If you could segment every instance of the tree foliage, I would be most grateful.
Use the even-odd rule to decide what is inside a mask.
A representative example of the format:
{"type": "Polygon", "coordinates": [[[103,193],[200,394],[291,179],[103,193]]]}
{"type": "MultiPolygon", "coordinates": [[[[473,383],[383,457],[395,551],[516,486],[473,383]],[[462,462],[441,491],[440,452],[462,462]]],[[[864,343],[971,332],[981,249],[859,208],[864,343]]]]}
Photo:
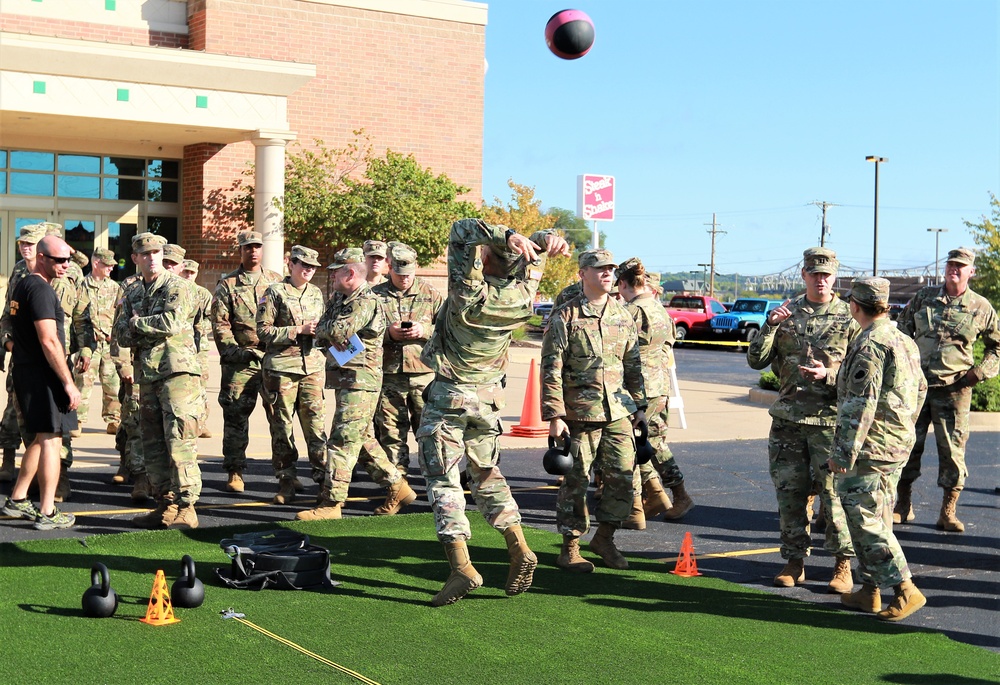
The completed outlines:
{"type": "Polygon", "coordinates": [[[995,194],[990,193],[991,217],[983,215],[978,223],[967,221],[963,223],[972,231],[974,240],[978,248],[975,265],[976,275],[973,281],[973,288],[989,300],[996,309],[1000,309],[1000,201],[995,194]]]}
{"type": "MultiPolygon", "coordinates": [[[[572,210],[557,207],[553,207],[548,210],[548,214],[557,217],[553,227],[561,231],[567,241],[573,245],[575,251],[578,252],[592,248],[593,232],[585,220],[576,215],[572,210]]],[[[599,232],[599,245],[604,248],[606,236],[603,232],[599,232]]]]}

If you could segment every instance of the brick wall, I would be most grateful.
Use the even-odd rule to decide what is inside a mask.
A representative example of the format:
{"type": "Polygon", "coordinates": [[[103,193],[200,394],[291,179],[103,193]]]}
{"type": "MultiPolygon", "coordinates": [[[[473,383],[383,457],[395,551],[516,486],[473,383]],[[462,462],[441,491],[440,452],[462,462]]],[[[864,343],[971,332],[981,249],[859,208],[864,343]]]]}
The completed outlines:
{"type": "Polygon", "coordinates": [[[171,48],[188,48],[188,35],[120,26],[19,15],[0,15],[0,30],[7,32],[120,44],[153,46],[171,48]]]}
{"type": "MultiPolygon", "coordinates": [[[[298,144],[310,147],[319,138],[329,147],[339,147],[353,139],[353,131],[363,127],[371,137],[378,155],[387,148],[403,153],[413,153],[419,163],[471,189],[468,198],[478,202],[481,197],[485,27],[481,26],[288,0],[191,0],[188,7],[189,48],[208,52],[316,64],[317,76],[288,99],[289,127],[299,135],[298,144]]],[[[224,227],[212,225],[210,213],[202,211],[202,226],[195,223],[198,213],[190,208],[196,197],[187,191],[189,176],[184,175],[186,211],[182,228],[185,245],[203,265],[199,281],[210,282],[203,263],[218,259],[215,240],[224,227]],[[196,236],[200,234],[209,239],[201,246],[196,236]]],[[[238,145],[212,157],[202,179],[201,192],[228,187],[253,156],[252,145],[238,145]]],[[[185,155],[185,170],[192,166],[185,155]]]]}

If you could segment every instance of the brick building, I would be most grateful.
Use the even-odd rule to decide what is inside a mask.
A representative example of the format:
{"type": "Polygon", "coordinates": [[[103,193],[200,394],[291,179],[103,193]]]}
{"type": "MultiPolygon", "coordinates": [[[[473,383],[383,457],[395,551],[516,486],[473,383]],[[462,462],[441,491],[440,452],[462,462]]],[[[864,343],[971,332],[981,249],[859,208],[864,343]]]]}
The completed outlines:
{"type": "Polygon", "coordinates": [[[471,189],[470,198],[478,202],[481,192],[486,4],[464,0],[4,0],[0,8],[0,272],[8,273],[16,260],[15,239],[19,226],[44,220],[64,223],[70,243],[87,252],[98,246],[111,247],[129,272],[128,248],[131,235],[150,229],[182,244],[203,267],[199,280],[211,288],[220,274],[234,267],[233,226],[221,225],[212,212],[212,201],[253,162],[257,227],[265,236],[265,265],[280,271],[284,247],[280,210],[272,200],[283,193],[286,146],[293,141],[308,147],[318,138],[331,148],[352,141],[354,130],[364,128],[380,153],[385,149],[414,154],[419,163],[471,189]]]}

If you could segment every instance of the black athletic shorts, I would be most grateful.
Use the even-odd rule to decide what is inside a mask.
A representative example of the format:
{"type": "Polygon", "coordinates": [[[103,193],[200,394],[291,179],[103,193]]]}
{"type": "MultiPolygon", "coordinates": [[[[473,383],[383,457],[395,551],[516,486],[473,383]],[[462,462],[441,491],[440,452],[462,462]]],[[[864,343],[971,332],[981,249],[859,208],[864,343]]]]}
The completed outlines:
{"type": "Polygon", "coordinates": [[[49,369],[22,368],[14,365],[11,369],[17,407],[20,414],[24,431],[30,434],[43,433],[61,433],[76,428],[76,412],[68,409],[69,399],[61,384],[49,369]]]}

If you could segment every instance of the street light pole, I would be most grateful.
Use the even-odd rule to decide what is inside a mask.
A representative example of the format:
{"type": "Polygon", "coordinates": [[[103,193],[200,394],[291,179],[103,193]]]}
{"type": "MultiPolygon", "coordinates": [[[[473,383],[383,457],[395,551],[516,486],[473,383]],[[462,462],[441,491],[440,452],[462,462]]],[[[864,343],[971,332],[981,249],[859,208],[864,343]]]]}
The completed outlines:
{"type": "Polygon", "coordinates": [[[866,161],[875,163],[874,211],[874,237],[873,260],[873,276],[877,276],[878,254],[878,229],[879,207],[879,164],[888,161],[888,158],[870,155],[866,157],[866,161]]]}
{"type": "Polygon", "coordinates": [[[703,285],[702,289],[705,293],[705,288],[707,281],[707,269],[712,265],[707,263],[700,263],[697,265],[703,268],[703,285]]]}
{"type": "Polygon", "coordinates": [[[940,233],[944,232],[948,232],[949,229],[945,228],[928,228],[926,231],[935,233],[935,285],[939,285],[939,241],[940,233]]]}

